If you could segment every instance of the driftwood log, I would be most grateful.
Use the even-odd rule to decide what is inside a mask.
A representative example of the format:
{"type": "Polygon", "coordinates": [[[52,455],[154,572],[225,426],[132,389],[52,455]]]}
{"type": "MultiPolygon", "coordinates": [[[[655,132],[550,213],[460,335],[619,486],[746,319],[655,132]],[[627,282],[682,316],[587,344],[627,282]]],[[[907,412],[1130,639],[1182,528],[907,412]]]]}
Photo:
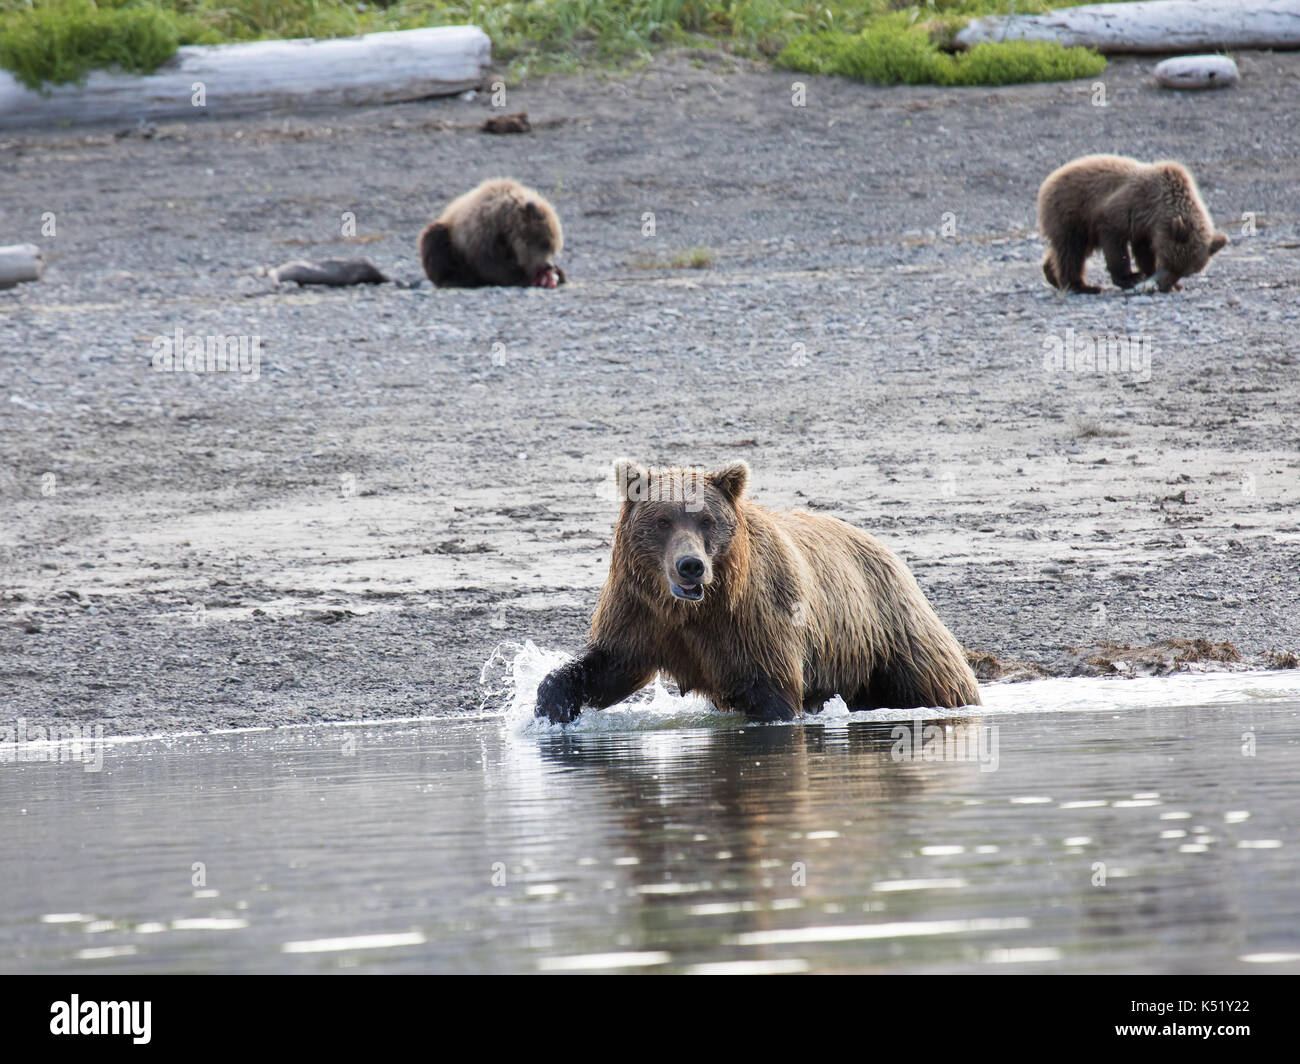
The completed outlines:
{"type": "Polygon", "coordinates": [[[0,247],[0,289],[10,288],[20,283],[39,280],[43,272],[44,262],[39,248],[31,243],[0,247]]]}
{"type": "Polygon", "coordinates": [[[291,110],[395,102],[456,93],[479,86],[490,57],[490,41],[480,28],[466,25],[379,33],[344,39],[263,41],[240,44],[183,47],[151,76],[93,71],[83,86],[56,85],[43,94],[25,88],[7,71],[0,70],[0,128],[105,121],[173,119],[203,115],[224,116],[283,108],[291,110]]]}
{"type": "Polygon", "coordinates": [[[1300,49],[1300,0],[1142,0],[1128,3],[1096,4],[1064,8],[1042,15],[989,16],[975,19],[955,36],[958,46],[965,48],[991,41],[1016,40],[1055,41],[1067,46],[1088,46],[1104,53],[1176,54],[1211,49],[1300,49]]]}

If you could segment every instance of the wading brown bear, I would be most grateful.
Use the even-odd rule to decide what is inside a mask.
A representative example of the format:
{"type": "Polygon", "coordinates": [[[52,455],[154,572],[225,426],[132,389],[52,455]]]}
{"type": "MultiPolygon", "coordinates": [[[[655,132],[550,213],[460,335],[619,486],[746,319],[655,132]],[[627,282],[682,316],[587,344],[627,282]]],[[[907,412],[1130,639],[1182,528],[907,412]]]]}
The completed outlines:
{"type": "Polygon", "coordinates": [[[1228,243],[1228,236],[1216,230],[1191,174],[1178,162],[1163,161],[1148,165],[1129,158],[1113,155],[1091,155],[1074,160],[1050,174],[1040,187],[1037,203],[1039,228],[1049,245],[1042,267],[1047,281],[1055,287],[1081,293],[1098,293],[1101,289],[1084,281],[1085,261],[1093,251],[1101,248],[1113,283],[1126,290],[1151,277],[1163,293],[1179,287],[1179,279],[1203,270],[1212,256],[1228,243]]]}
{"type": "Polygon", "coordinates": [[[563,235],[558,216],[551,204],[539,193],[511,179],[489,179],[451,202],[437,219],[424,228],[419,237],[420,258],[427,276],[438,287],[520,286],[553,288],[567,281],[563,270],[553,261],[563,248],[563,235]]]}
{"type": "Polygon", "coordinates": [[[749,470],[743,461],[710,473],[681,469],[646,470],[624,459],[615,465],[615,480],[623,502],[613,538],[609,573],[592,620],[589,642],[582,656],[552,672],[539,686],[535,714],[559,723],[573,720],[585,705],[602,709],[627,697],[663,671],[686,693],[697,690],[722,708],[742,711],[754,720],[790,720],[840,694],[851,708],[956,707],[980,703],[976,681],[959,644],[936,615],[903,561],[873,537],[837,519],[801,512],[771,513],[746,498],[749,470]]]}

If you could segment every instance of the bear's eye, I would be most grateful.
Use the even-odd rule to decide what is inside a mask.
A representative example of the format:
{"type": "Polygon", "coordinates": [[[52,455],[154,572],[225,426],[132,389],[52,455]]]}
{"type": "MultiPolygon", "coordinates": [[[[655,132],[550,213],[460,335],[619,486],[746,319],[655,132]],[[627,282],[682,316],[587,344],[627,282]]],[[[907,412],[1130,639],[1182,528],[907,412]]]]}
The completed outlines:
{"type": "Polygon", "coordinates": [[[710,516],[706,515],[700,520],[701,528],[705,531],[709,531],[713,529],[714,525],[713,519],[710,516]]]}
{"type": "Polygon", "coordinates": [[[660,517],[657,521],[657,527],[661,530],[666,530],[671,527],[671,521],[665,517],[660,517]]]}

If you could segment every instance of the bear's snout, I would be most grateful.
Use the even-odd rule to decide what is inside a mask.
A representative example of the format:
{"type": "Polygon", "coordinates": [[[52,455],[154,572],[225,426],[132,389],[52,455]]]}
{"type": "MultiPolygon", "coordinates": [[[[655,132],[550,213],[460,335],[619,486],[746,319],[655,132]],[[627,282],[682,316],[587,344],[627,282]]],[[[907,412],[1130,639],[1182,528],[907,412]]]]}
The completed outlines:
{"type": "Polygon", "coordinates": [[[691,583],[698,582],[705,572],[705,564],[703,560],[693,555],[688,555],[677,560],[676,567],[678,574],[685,580],[691,583]]]}
{"type": "Polygon", "coordinates": [[[669,589],[673,597],[693,602],[702,599],[704,594],[704,585],[711,579],[708,562],[698,554],[692,546],[685,545],[669,554],[671,561],[667,569],[669,589]]]}

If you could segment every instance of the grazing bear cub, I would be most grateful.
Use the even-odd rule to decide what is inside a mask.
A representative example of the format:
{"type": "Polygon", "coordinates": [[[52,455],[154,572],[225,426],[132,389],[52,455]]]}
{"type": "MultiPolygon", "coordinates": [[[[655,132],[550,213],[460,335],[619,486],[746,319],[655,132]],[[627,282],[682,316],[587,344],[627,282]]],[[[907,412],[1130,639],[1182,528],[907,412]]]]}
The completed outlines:
{"type": "Polygon", "coordinates": [[[1095,249],[1102,249],[1111,279],[1122,289],[1129,289],[1152,276],[1163,293],[1179,287],[1179,279],[1203,270],[1212,256],[1229,242],[1227,235],[1216,231],[1191,174],[1180,163],[1163,161],[1148,165],[1129,158],[1112,155],[1091,155],[1074,160],[1050,174],[1040,187],[1037,203],[1039,228],[1049,245],[1043,264],[1044,276],[1053,287],[1081,293],[1098,293],[1100,288],[1084,282],[1085,261],[1095,249]],[[1137,269],[1130,263],[1129,246],[1137,269]]]}
{"type": "Polygon", "coordinates": [[[563,247],[563,234],[557,213],[548,201],[536,191],[510,179],[490,179],[452,201],[435,221],[426,226],[419,236],[420,258],[427,276],[438,287],[512,286],[553,288],[567,281],[563,270],[553,262],[563,247]]]}
{"type": "Polygon", "coordinates": [[[816,710],[837,693],[853,708],[978,705],[977,683],[959,644],[936,615],[903,561],[876,539],[837,519],[801,512],[771,513],[746,498],[749,470],[743,461],[710,473],[679,469],[646,470],[624,459],[614,467],[622,504],[613,539],[608,577],[600,595],[584,655],[552,672],[538,687],[536,715],[558,723],[572,721],[586,704],[601,709],[626,698],[663,671],[683,692],[698,691],[720,707],[742,711],[754,720],[788,720],[816,710]]]}

